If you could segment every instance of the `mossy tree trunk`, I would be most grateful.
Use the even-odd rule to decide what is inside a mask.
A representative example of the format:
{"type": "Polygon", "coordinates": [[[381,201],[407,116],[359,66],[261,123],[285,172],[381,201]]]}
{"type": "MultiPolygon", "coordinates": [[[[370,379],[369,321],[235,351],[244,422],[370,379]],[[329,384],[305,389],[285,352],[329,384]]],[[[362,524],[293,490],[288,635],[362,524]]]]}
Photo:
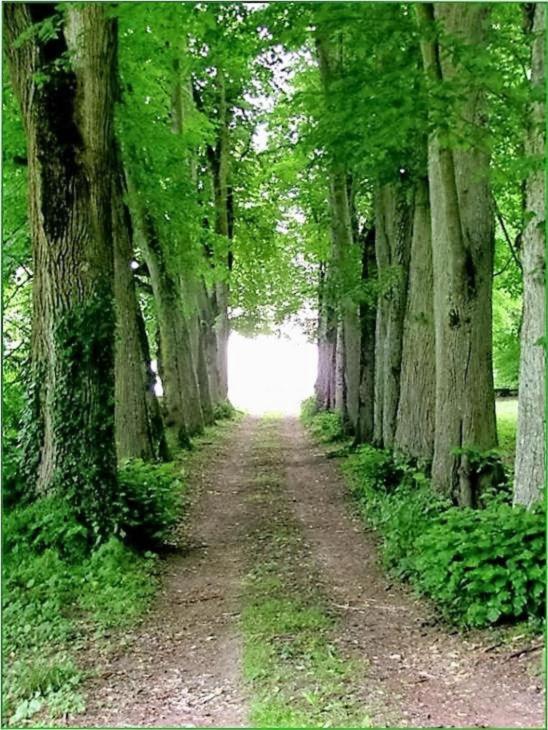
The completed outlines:
{"type": "Polygon", "coordinates": [[[175,276],[171,274],[162,244],[158,236],[154,222],[148,214],[143,214],[142,240],[143,252],[150,274],[150,278],[153,291],[158,325],[162,367],[162,380],[164,392],[164,408],[165,422],[171,447],[187,446],[191,436],[201,432],[204,425],[200,394],[192,352],[190,335],[182,304],[179,283],[175,276]]]}
{"type": "Polygon", "coordinates": [[[467,147],[448,142],[435,124],[429,140],[428,158],[433,254],[434,311],[436,347],[436,403],[434,451],[432,478],[435,487],[462,505],[476,505],[482,485],[488,482],[488,474],[478,475],[471,462],[466,449],[489,450],[497,444],[492,359],[492,285],[494,246],[494,230],[489,179],[489,155],[486,143],[482,144],[481,133],[486,124],[485,99],[481,89],[466,77],[466,71],[437,39],[432,40],[432,25],[434,21],[461,44],[481,50],[485,45],[489,6],[485,4],[438,3],[416,5],[418,17],[430,34],[420,41],[425,69],[434,91],[458,80],[461,88],[454,112],[454,133],[464,134],[470,141],[467,147]]]}
{"type": "Polygon", "coordinates": [[[113,102],[115,93],[116,23],[107,17],[106,8],[96,3],[64,8],[59,17],[60,31],[52,38],[30,31],[34,23],[49,22],[57,14],[55,5],[47,3],[25,4],[6,3],[3,8],[5,43],[14,90],[19,100],[26,134],[29,175],[29,213],[34,269],[32,322],[31,409],[28,420],[24,460],[33,485],[39,494],[57,493],[72,502],[79,517],[101,535],[112,529],[112,507],[116,482],[116,464],[114,440],[114,330],[113,259],[111,201],[114,141],[113,128],[113,102]]]}
{"type": "Polygon", "coordinates": [[[545,380],[545,274],[545,178],[542,163],[545,153],[544,58],[544,26],[545,7],[543,3],[528,4],[526,11],[529,15],[529,27],[533,34],[531,83],[538,96],[532,105],[526,140],[526,153],[538,161],[536,168],[530,175],[526,187],[526,208],[529,218],[523,234],[522,260],[524,284],[523,321],[521,331],[521,357],[520,362],[517,446],[515,469],[514,502],[530,506],[543,497],[545,439],[544,416],[545,380]]]}

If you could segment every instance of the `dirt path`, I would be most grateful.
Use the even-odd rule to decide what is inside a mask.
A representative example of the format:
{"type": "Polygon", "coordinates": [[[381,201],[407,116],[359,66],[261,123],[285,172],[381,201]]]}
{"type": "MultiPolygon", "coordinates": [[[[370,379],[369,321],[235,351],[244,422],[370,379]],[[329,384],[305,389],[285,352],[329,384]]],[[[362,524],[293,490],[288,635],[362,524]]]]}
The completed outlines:
{"type": "MultiPolygon", "coordinates": [[[[339,620],[336,641],[341,654],[366,665],[366,682],[355,691],[367,704],[367,712],[376,725],[539,727],[543,725],[541,679],[533,674],[534,656],[510,659],[502,649],[486,652],[485,639],[464,638],[432,625],[427,607],[401,588],[390,584],[378,567],[375,540],[352,515],[338,464],[313,443],[297,420],[288,418],[275,427],[281,437],[271,460],[283,481],[283,492],[302,534],[307,554],[321,577],[322,591],[339,620]]],[[[221,444],[206,446],[188,477],[198,494],[190,513],[186,547],[167,559],[162,590],[153,610],[108,660],[100,675],[88,687],[88,710],[78,718],[78,726],[190,726],[235,727],[247,725],[249,699],[242,677],[243,640],[239,632],[243,580],[249,561],[249,535],[257,530],[258,508],[254,501],[261,459],[254,450],[259,420],[246,417],[221,444]]]]}
{"type": "Polygon", "coordinates": [[[486,637],[475,641],[432,626],[428,619],[428,607],[403,589],[390,583],[378,566],[375,539],[351,513],[339,467],[333,460],[326,459],[323,450],[312,442],[298,421],[287,419],[283,424],[287,483],[294,508],[302,524],[305,537],[323,570],[322,574],[342,618],[340,642],[348,653],[365,657],[369,665],[368,678],[370,713],[377,725],[404,724],[417,727],[448,726],[543,727],[542,677],[534,674],[538,668],[538,657],[509,658],[510,650],[486,652],[486,637]]]}
{"type": "Polygon", "coordinates": [[[132,635],[117,657],[111,657],[101,676],[88,689],[88,707],[85,715],[78,718],[78,726],[191,726],[233,727],[246,725],[246,700],[241,677],[242,641],[238,631],[240,591],[244,568],[241,546],[245,537],[246,525],[245,475],[255,421],[247,420],[236,425],[227,440],[207,446],[192,466],[188,477],[197,495],[188,518],[189,532],[184,538],[184,548],[168,558],[161,593],[152,612],[132,635]]]}

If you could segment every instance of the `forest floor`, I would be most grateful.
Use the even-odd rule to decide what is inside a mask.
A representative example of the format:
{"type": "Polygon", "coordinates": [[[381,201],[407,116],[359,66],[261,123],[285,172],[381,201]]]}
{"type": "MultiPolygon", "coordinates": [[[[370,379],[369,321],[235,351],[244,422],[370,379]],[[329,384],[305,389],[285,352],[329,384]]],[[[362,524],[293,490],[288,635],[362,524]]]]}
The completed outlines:
{"type": "Polygon", "coordinates": [[[297,419],[261,419],[245,417],[220,440],[204,446],[191,461],[188,477],[194,496],[188,518],[181,528],[179,546],[164,560],[162,587],[152,611],[130,632],[114,637],[102,651],[91,648],[83,663],[98,669],[86,685],[87,712],[67,722],[81,726],[355,726],[542,727],[543,723],[542,681],[538,652],[519,654],[520,644],[503,642],[495,632],[458,633],[437,621],[429,605],[386,577],[379,565],[376,538],[354,515],[338,464],[313,442],[297,419]]]}

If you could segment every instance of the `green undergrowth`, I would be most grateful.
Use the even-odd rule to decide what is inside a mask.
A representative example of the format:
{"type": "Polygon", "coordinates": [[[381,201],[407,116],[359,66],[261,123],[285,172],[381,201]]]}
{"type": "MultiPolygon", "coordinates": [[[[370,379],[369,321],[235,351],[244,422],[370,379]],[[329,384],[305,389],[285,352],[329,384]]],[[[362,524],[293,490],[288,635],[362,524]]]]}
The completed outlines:
{"type": "MultiPolygon", "coordinates": [[[[359,682],[359,668],[341,656],[333,641],[335,619],[328,611],[313,567],[307,563],[307,553],[298,527],[284,505],[283,487],[275,464],[265,463],[253,484],[249,500],[261,514],[256,530],[249,538],[252,562],[244,584],[244,607],[242,615],[242,626],[244,637],[244,672],[252,690],[250,720],[254,727],[363,727],[370,725],[361,708],[352,694],[352,683],[359,682]]],[[[276,421],[270,419],[262,423],[255,451],[257,455],[270,455],[280,448],[276,436],[276,421]]]]}
{"type": "Polygon", "coordinates": [[[345,438],[342,419],[340,413],[333,411],[317,410],[315,400],[313,397],[303,401],[301,412],[301,421],[310,431],[315,438],[322,443],[331,443],[343,441],[345,438]]]}
{"type": "MultiPolygon", "coordinates": [[[[2,626],[3,668],[3,725],[18,726],[43,725],[83,710],[85,703],[80,686],[85,674],[78,662],[79,650],[93,641],[106,642],[111,634],[128,628],[144,615],[150,606],[158,585],[161,551],[173,541],[173,527],[184,517],[187,500],[187,486],[184,476],[185,464],[195,456],[193,451],[177,455],[177,461],[165,464],[145,463],[139,460],[128,461],[120,468],[117,501],[117,532],[107,541],[95,546],[90,544],[90,534],[78,522],[66,502],[59,498],[46,497],[29,504],[17,504],[5,510],[3,524],[3,619],[2,626]]],[[[195,440],[196,450],[220,437],[232,427],[226,419],[195,440]]]]}
{"type": "MultiPolygon", "coordinates": [[[[446,499],[432,490],[429,479],[422,470],[394,456],[391,452],[364,445],[354,450],[343,462],[343,470],[364,521],[375,528],[381,538],[381,554],[386,569],[399,578],[410,582],[417,591],[431,599],[444,619],[466,628],[478,628],[528,620],[532,627],[538,629],[545,614],[545,515],[543,505],[528,511],[510,504],[511,484],[503,483],[496,492],[486,495],[481,509],[455,507],[446,499]]],[[[316,420],[317,416],[307,415],[304,420],[316,420]]]]}

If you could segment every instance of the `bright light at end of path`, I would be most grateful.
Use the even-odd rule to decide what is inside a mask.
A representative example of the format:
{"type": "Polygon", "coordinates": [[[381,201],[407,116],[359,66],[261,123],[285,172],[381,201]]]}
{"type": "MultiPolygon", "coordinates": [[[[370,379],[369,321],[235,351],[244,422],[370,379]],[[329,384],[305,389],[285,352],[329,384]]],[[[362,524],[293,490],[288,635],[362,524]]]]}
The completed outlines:
{"type": "Polygon", "coordinates": [[[289,415],[299,414],[301,401],[312,395],[317,365],[317,350],[315,345],[307,341],[306,337],[299,332],[290,331],[287,336],[264,335],[248,338],[233,332],[230,336],[228,348],[228,364],[229,398],[232,404],[237,408],[256,415],[273,412],[289,415]]]}

